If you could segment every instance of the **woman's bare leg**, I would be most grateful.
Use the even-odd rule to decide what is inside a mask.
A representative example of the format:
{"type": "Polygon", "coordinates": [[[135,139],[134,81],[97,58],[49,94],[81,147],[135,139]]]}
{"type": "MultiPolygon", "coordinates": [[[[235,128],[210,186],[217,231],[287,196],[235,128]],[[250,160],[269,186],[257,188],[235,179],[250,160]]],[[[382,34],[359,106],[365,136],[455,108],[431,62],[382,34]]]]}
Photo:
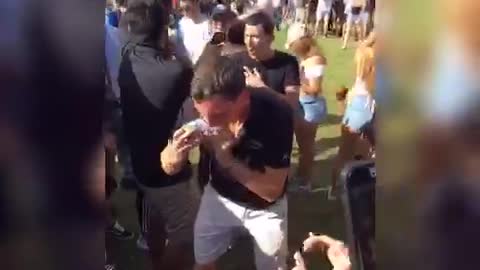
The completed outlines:
{"type": "Polygon", "coordinates": [[[350,18],[346,23],[344,37],[343,42],[342,49],[346,49],[348,41],[349,40],[352,27],[353,22],[350,18]]]}
{"type": "Polygon", "coordinates": [[[332,172],[332,180],[331,182],[332,190],[336,190],[337,185],[339,176],[341,171],[347,162],[353,160],[355,154],[356,148],[356,143],[360,137],[360,134],[352,132],[346,127],[342,125],[341,130],[341,137],[339,149],[338,154],[336,158],[332,172]]]}

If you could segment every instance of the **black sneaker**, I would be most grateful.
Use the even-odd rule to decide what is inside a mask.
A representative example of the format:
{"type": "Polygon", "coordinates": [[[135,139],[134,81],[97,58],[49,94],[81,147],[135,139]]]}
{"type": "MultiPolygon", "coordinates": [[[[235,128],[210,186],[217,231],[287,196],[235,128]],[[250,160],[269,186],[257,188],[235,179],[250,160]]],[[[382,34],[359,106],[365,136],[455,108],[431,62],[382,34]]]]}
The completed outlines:
{"type": "Polygon", "coordinates": [[[115,270],[116,269],[114,265],[106,264],[105,266],[105,270],[115,270]]]}
{"type": "Polygon", "coordinates": [[[110,226],[111,227],[106,228],[106,232],[109,233],[115,238],[119,240],[129,240],[134,238],[134,233],[130,232],[126,230],[117,222],[115,222],[114,225],[110,226]]]}

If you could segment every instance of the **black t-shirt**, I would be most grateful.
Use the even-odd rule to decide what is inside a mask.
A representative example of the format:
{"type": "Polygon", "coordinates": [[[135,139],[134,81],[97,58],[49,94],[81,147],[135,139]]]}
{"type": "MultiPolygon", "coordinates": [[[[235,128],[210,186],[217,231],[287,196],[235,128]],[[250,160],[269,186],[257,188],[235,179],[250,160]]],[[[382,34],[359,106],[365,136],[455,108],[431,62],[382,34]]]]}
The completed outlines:
{"type": "Polygon", "coordinates": [[[288,86],[300,86],[299,64],[295,57],[286,53],[279,51],[275,51],[274,57],[265,61],[256,61],[249,56],[247,52],[243,52],[232,55],[232,59],[236,60],[240,65],[249,67],[250,68],[257,68],[267,86],[279,93],[285,94],[285,88],[288,86]]]}
{"type": "Polygon", "coordinates": [[[184,101],[188,97],[193,73],[192,69],[184,66],[177,60],[164,60],[159,57],[159,51],[148,46],[136,45],[129,49],[122,59],[118,79],[121,92],[121,102],[126,139],[130,149],[134,173],[141,183],[149,187],[160,187],[172,185],[182,181],[188,180],[190,172],[189,166],[176,176],[170,177],[162,170],[160,162],[160,153],[167,144],[175,126],[178,114],[184,101]]]}
{"type": "MultiPolygon", "coordinates": [[[[236,159],[241,161],[253,170],[264,172],[266,166],[277,169],[282,168],[289,168],[290,164],[290,157],[292,149],[293,129],[293,115],[292,110],[288,104],[265,91],[252,91],[250,113],[248,118],[244,125],[245,132],[239,143],[233,150],[233,154],[236,159]]],[[[210,161],[209,171],[211,178],[210,182],[213,188],[221,195],[233,201],[251,208],[260,209],[266,208],[272,204],[257,195],[236,181],[219,169],[214,157],[210,161]]]]}

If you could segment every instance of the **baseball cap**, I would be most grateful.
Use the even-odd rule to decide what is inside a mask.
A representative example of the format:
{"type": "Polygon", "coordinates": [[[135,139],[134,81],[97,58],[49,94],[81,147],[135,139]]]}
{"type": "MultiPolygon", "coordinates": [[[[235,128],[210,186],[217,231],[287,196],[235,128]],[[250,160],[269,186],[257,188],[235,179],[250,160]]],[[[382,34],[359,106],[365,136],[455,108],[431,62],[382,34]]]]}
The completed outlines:
{"type": "Polygon", "coordinates": [[[289,28],[287,34],[287,38],[285,46],[287,50],[288,49],[289,49],[292,43],[299,39],[307,36],[308,35],[306,26],[302,24],[298,23],[293,23],[289,28]]]}

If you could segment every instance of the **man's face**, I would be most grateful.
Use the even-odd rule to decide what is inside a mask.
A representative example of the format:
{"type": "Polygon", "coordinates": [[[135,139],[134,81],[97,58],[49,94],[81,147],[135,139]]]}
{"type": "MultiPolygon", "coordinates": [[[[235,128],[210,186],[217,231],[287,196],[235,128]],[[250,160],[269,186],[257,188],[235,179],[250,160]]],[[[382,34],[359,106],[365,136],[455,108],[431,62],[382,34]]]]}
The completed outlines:
{"type": "Polygon", "coordinates": [[[240,107],[239,97],[238,99],[233,101],[226,99],[223,97],[218,95],[214,95],[213,97],[200,101],[194,101],[194,106],[198,112],[201,118],[207,122],[210,127],[225,127],[238,116],[238,112],[240,107]]]}
{"type": "Polygon", "coordinates": [[[261,25],[255,25],[245,25],[245,30],[244,39],[248,52],[251,57],[255,59],[260,58],[264,55],[271,49],[272,37],[271,35],[267,35],[264,31],[261,25]]]}
{"type": "Polygon", "coordinates": [[[222,21],[211,21],[211,28],[213,33],[220,32],[226,32],[225,26],[222,21]]]}

